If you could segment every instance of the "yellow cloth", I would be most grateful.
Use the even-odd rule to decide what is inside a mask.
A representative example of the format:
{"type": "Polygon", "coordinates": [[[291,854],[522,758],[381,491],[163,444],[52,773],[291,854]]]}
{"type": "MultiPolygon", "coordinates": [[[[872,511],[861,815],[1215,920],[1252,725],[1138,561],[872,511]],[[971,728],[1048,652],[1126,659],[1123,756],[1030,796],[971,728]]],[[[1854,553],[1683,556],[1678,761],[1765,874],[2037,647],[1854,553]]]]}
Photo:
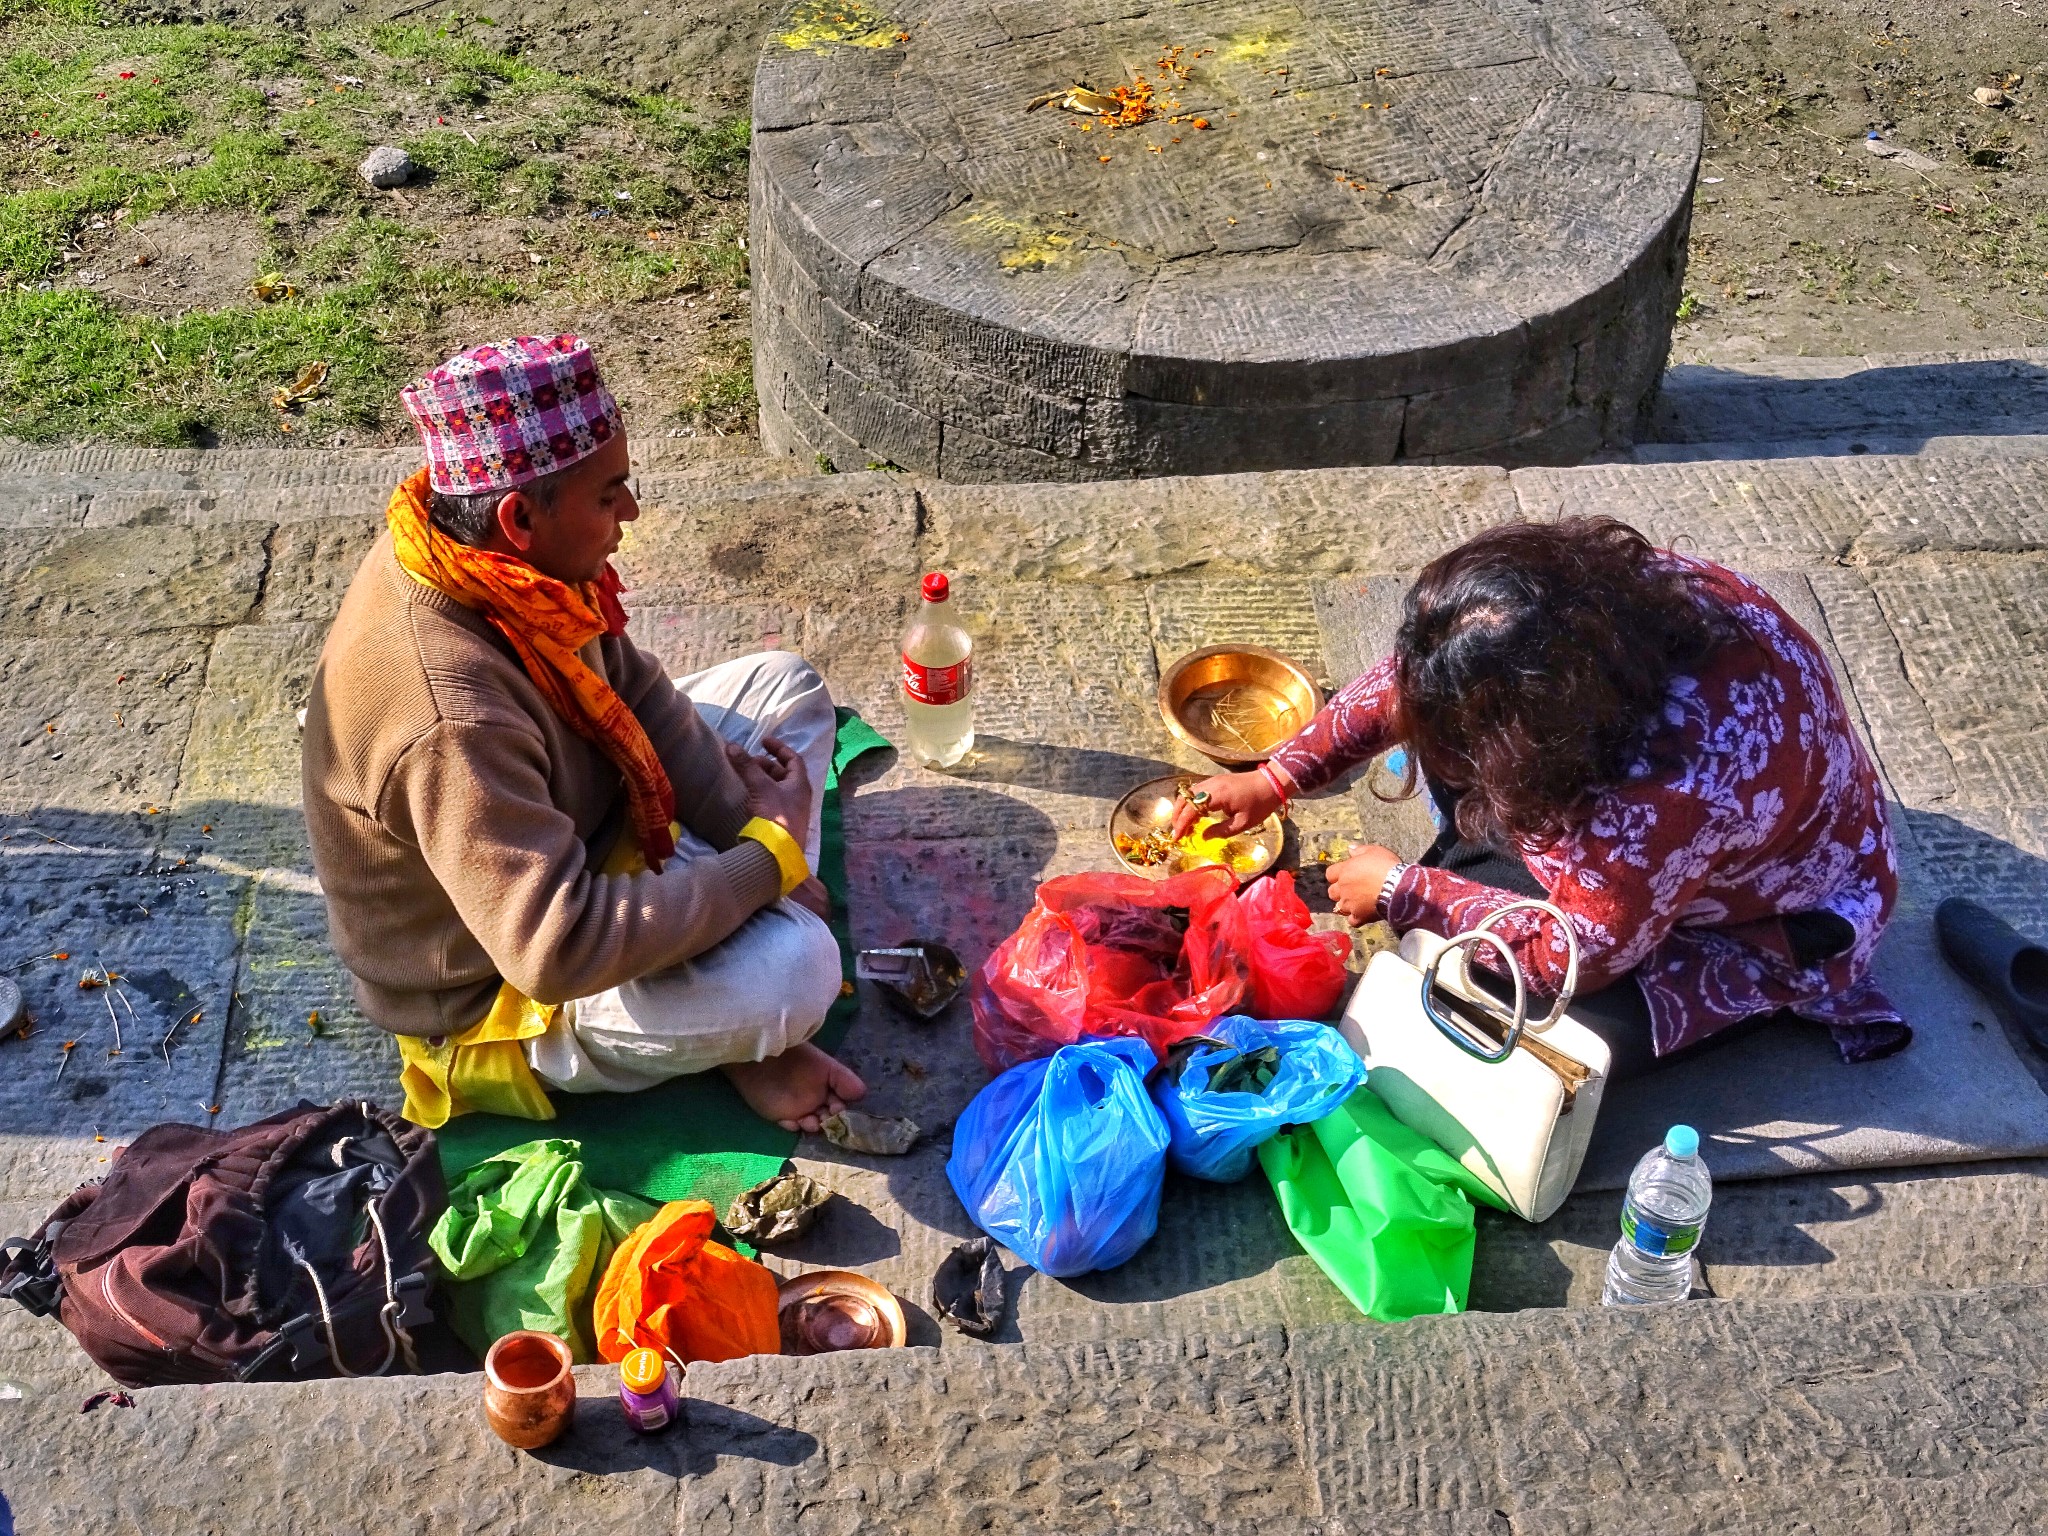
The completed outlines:
{"type": "Polygon", "coordinates": [[[810,877],[811,873],[803,849],[786,829],[776,822],[757,817],[748,821],[739,831],[738,837],[757,841],[775,855],[782,876],[781,895],[786,896],[810,877]]]}
{"type": "MultiPolygon", "coordinates": [[[[544,1034],[560,1016],[559,1006],[534,1003],[507,983],[502,985],[489,1014],[474,1027],[434,1044],[425,1037],[399,1035],[405,1103],[401,1113],[406,1120],[434,1130],[460,1114],[479,1111],[535,1120],[554,1119],[556,1110],[530,1068],[521,1042],[544,1034]]],[[[602,873],[615,876],[646,872],[647,864],[635,831],[626,826],[602,865],[602,873]]],[[[671,843],[682,831],[679,823],[670,824],[671,843]]]]}
{"type": "Polygon", "coordinates": [[[558,1016],[560,1007],[536,1003],[505,983],[485,1018],[464,1032],[435,1042],[425,1037],[398,1036],[402,1060],[403,1118],[430,1129],[442,1127],[451,1118],[473,1111],[537,1120],[554,1119],[555,1109],[528,1064],[521,1042],[545,1033],[558,1016]]]}

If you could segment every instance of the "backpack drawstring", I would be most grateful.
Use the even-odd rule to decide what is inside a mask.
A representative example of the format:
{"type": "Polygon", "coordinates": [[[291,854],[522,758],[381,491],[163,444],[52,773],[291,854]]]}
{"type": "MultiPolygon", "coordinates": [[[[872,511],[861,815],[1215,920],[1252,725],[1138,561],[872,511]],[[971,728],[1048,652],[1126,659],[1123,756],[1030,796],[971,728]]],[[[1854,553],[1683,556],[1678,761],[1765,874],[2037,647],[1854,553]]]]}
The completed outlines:
{"type": "Polygon", "coordinates": [[[375,1198],[366,1205],[366,1212],[377,1236],[382,1259],[387,1300],[377,1316],[388,1343],[385,1354],[378,1367],[363,1373],[350,1369],[341,1356],[328,1299],[317,1271],[295,1244],[289,1247],[290,1256],[307,1274],[312,1283],[326,1336],[329,1356],[339,1374],[344,1377],[379,1376],[386,1374],[401,1351],[407,1367],[414,1374],[421,1374],[413,1340],[401,1320],[401,1304],[396,1293],[394,1269],[386,1232],[375,1198]]]}
{"type": "Polygon", "coordinates": [[[403,1324],[401,1304],[396,1294],[394,1270],[387,1236],[377,1203],[373,1198],[366,1209],[376,1232],[383,1261],[387,1300],[379,1315],[388,1341],[402,1352],[408,1369],[412,1374],[421,1374],[421,1369],[410,1334],[403,1324]]]}

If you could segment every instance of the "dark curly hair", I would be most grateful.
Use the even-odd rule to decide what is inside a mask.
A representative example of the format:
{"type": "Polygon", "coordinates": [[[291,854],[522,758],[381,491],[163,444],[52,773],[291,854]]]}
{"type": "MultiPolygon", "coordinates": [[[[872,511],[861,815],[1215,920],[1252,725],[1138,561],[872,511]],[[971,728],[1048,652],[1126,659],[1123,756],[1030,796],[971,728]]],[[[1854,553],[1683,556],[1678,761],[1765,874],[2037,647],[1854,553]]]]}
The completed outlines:
{"type": "Polygon", "coordinates": [[[1397,719],[1409,751],[1409,790],[1417,774],[1458,794],[1457,831],[1467,839],[1540,847],[1552,845],[1577,827],[1600,792],[1622,782],[1646,750],[1654,757],[1658,715],[1672,677],[1696,670],[1715,651],[1746,633],[1724,609],[1696,598],[1697,577],[1663,557],[1638,531],[1612,518],[1578,517],[1497,527],[1436,558],[1408,592],[1395,648],[1397,719]]]}

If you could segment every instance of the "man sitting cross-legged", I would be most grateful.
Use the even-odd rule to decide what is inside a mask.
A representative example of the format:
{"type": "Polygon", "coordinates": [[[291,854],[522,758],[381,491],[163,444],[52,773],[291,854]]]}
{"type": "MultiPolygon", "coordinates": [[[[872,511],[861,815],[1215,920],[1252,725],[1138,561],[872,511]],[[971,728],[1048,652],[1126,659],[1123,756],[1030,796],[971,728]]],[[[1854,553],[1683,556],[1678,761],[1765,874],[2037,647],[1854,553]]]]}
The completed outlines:
{"type": "Polygon", "coordinates": [[[637,511],[623,421],[580,338],[514,339],[465,351],[401,393],[424,441],[428,465],[395,490],[382,535],[355,576],[323,649],[304,726],[304,806],[334,941],[368,1017],[400,1038],[408,1116],[432,1126],[471,1108],[548,1118],[544,1083],[573,1092],[637,1090],[684,1073],[720,1068],[761,1116],[806,1131],[866,1091],[858,1076],[809,1042],[841,987],[840,959],[815,868],[835,715],[821,678],[797,657],[776,651],[741,658],[674,682],[629,639],[610,557],[637,511]]]}

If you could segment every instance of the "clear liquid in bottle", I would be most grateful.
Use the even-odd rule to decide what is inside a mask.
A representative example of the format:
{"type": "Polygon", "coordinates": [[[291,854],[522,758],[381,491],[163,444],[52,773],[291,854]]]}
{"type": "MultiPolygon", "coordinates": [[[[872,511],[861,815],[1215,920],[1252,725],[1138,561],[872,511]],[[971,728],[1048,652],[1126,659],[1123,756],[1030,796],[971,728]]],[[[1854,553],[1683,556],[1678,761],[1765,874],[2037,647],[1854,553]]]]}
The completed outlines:
{"type": "Polygon", "coordinates": [[[921,610],[903,637],[901,649],[901,694],[908,727],[906,748],[922,766],[948,769],[962,761],[973,748],[972,699],[972,638],[951,618],[949,579],[942,573],[931,573],[923,578],[921,610]]]}

